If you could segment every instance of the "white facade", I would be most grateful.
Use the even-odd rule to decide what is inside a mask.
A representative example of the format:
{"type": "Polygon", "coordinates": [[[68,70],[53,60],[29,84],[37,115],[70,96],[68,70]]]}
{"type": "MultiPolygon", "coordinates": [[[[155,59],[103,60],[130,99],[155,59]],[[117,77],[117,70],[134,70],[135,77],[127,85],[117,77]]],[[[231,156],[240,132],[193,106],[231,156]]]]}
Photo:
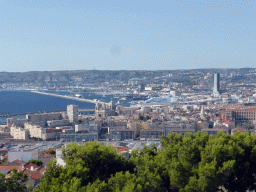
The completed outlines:
{"type": "Polygon", "coordinates": [[[25,129],[29,130],[30,134],[31,137],[40,138],[42,138],[42,135],[46,132],[44,131],[46,130],[41,127],[37,125],[33,125],[28,123],[25,123],[24,126],[25,129]]]}
{"type": "Polygon", "coordinates": [[[65,167],[66,164],[62,158],[62,149],[56,149],[56,160],[58,165],[65,167]]]}
{"type": "Polygon", "coordinates": [[[13,137],[15,139],[22,139],[24,140],[29,139],[29,131],[20,127],[11,127],[10,129],[10,133],[13,137]]]}

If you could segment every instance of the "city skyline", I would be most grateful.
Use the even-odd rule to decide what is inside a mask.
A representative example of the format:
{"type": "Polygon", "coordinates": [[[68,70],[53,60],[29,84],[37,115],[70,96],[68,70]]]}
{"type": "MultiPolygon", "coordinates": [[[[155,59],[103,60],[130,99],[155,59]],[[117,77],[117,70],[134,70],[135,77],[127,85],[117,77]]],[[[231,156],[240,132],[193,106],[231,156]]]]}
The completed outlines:
{"type": "Polygon", "coordinates": [[[0,9],[0,29],[1,33],[0,40],[0,71],[16,72],[33,71],[78,70],[89,70],[93,69],[112,70],[162,70],[208,68],[230,68],[255,67],[255,1],[221,1],[217,2],[211,1],[175,1],[169,2],[165,1],[153,2],[142,1],[138,2],[132,1],[126,2],[110,1],[106,2],[102,1],[84,2],[79,0],[73,1],[29,1],[4,0],[0,9]]]}

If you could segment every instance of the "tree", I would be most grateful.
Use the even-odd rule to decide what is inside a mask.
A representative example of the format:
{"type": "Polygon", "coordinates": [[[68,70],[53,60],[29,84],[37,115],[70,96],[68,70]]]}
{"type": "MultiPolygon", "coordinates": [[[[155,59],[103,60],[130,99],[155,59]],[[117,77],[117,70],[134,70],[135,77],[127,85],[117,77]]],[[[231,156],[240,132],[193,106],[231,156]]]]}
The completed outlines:
{"type": "Polygon", "coordinates": [[[82,124],[83,120],[82,118],[79,118],[78,121],[79,124],[82,124]]]}
{"type": "Polygon", "coordinates": [[[145,118],[141,115],[139,115],[138,120],[143,120],[145,118]]]}
{"type": "Polygon", "coordinates": [[[80,130],[82,131],[77,131],[76,134],[86,133],[90,132],[87,130],[80,130]]]}
{"type": "Polygon", "coordinates": [[[122,155],[118,155],[116,150],[110,146],[103,146],[95,141],[84,145],[80,145],[73,143],[67,146],[63,151],[63,157],[66,163],[66,168],[57,166],[56,161],[50,163],[38,191],[96,191],[100,192],[107,191],[154,191],[183,192],[187,191],[198,192],[213,192],[218,191],[220,186],[229,191],[239,191],[254,190],[256,181],[255,178],[256,173],[255,169],[256,165],[256,135],[252,136],[248,133],[243,133],[237,132],[232,136],[222,132],[215,135],[208,135],[204,133],[197,132],[196,134],[187,134],[183,137],[179,134],[169,134],[161,139],[162,150],[157,150],[156,145],[151,145],[148,149],[145,145],[140,151],[136,150],[132,151],[130,160],[126,160],[122,155]]]}
{"type": "Polygon", "coordinates": [[[0,165],[4,165],[7,164],[8,160],[9,159],[5,158],[4,159],[0,161],[0,165]]]}
{"type": "Polygon", "coordinates": [[[134,151],[131,155],[131,161],[136,165],[135,172],[136,177],[136,181],[133,182],[137,185],[135,185],[136,191],[157,191],[155,192],[162,191],[166,191],[164,187],[162,178],[161,177],[161,172],[160,168],[157,163],[159,163],[155,157],[156,157],[158,153],[155,144],[153,144],[148,148],[144,145],[143,149],[139,152],[138,151],[134,151]]]}
{"type": "Polygon", "coordinates": [[[27,191],[27,189],[25,185],[26,179],[27,181],[27,175],[23,176],[23,171],[18,171],[14,168],[10,174],[8,180],[5,176],[5,174],[1,173],[0,174],[0,191],[6,191],[10,192],[14,191],[25,192],[27,191]]]}
{"type": "Polygon", "coordinates": [[[245,122],[243,126],[245,129],[250,130],[248,129],[253,129],[254,128],[252,124],[249,122],[245,122]]]}
{"type": "Polygon", "coordinates": [[[38,166],[44,165],[43,164],[43,162],[39,160],[35,159],[31,159],[30,161],[29,159],[29,162],[34,164],[38,166]]]}
{"type": "Polygon", "coordinates": [[[46,153],[54,155],[56,154],[56,151],[55,151],[51,149],[52,150],[47,151],[46,153]]]}
{"type": "Polygon", "coordinates": [[[79,145],[78,143],[72,143],[63,148],[63,158],[66,163],[65,168],[57,166],[55,161],[49,164],[44,178],[40,186],[39,191],[50,191],[54,189],[53,191],[68,191],[75,188],[75,191],[81,190],[90,183],[92,183],[98,180],[107,182],[111,175],[121,171],[128,171],[133,172],[134,166],[132,163],[125,159],[123,155],[117,154],[117,150],[111,146],[103,146],[95,141],[96,142],[87,142],[83,145],[79,145]]]}
{"type": "Polygon", "coordinates": [[[169,191],[217,191],[218,187],[222,186],[229,191],[244,191],[248,189],[254,189],[255,177],[255,171],[253,167],[255,166],[255,157],[254,153],[256,141],[254,137],[250,136],[249,133],[237,133],[233,136],[222,133],[218,133],[215,137],[214,135],[208,136],[206,133],[202,134],[199,132],[195,134],[187,134],[184,138],[180,137],[176,134],[169,135],[162,140],[163,147],[160,153],[157,154],[156,159],[158,159],[159,167],[165,167],[168,172],[168,176],[170,179],[169,191]]]}
{"type": "Polygon", "coordinates": [[[150,116],[147,115],[145,118],[145,120],[151,119],[150,116]]]}
{"type": "Polygon", "coordinates": [[[163,191],[163,188],[161,188],[158,182],[161,178],[154,178],[152,177],[152,173],[149,172],[145,179],[144,178],[135,174],[135,173],[131,174],[131,173],[127,171],[125,172],[119,172],[114,175],[111,176],[107,182],[98,180],[96,182],[90,183],[86,187],[86,191],[88,192],[92,192],[96,191],[100,192],[111,191],[117,191],[122,192],[120,191],[126,192],[128,191],[139,192],[143,191],[148,192],[146,191],[156,192],[163,191]]]}

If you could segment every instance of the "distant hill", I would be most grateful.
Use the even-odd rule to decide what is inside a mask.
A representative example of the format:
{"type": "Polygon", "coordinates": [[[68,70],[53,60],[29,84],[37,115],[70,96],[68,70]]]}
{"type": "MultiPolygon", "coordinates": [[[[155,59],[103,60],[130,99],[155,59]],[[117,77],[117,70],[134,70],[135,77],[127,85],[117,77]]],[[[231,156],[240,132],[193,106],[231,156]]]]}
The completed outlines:
{"type": "MultiPolygon", "coordinates": [[[[179,82],[183,82],[190,81],[190,77],[197,75],[201,76],[210,73],[218,72],[221,73],[230,73],[232,72],[237,73],[246,74],[251,71],[255,71],[255,69],[247,68],[240,69],[203,69],[181,70],[163,70],[159,71],[127,70],[114,71],[106,70],[86,70],[52,71],[41,71],[19,72],[0,72],[0,84],[8,83],[21,84],[30,84],[42,86],[47,85],[64,85],[77,83],[88,84],[97,84],[97,83],[121,81],[127,83],[129,79],[136,78],[147,80],[153,79],[156,77],[163,77],[167,76],[173,79],[173,81],[179,82]]],[[[244,77],[239,77],[240,79],[244,77]]]]}

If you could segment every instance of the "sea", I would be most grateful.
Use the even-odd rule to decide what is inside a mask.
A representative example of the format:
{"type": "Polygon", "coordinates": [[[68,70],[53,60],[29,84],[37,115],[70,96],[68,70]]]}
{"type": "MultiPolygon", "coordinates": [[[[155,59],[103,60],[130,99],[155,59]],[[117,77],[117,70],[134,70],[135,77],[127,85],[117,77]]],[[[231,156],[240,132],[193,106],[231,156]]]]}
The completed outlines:
{"type": "MultiPolygon", "coordinates": [[[[26,118],[24,114],[29,113],[41,113],[45,112],[64,111],[67,109],[67,105],[73,104],[78,106],[80,108],[94,108],[95,104],[93,103],[83,102],[75,100],[45,95],[29,92],[31,91],[20,91],[14,90],[16,91],[0,91],[0,115],[8,116],[8,114],[12,118],[17,118],[21,119],[26,118]]],[[[105,96],[93,93],[79,93],[83,97],[89,99],[95,99],[99,100],[103,102],[110,102],[112,98],[116,103],[119,99],[109,95],[105,96]]],[[[45,91],[47,92],[56,94],[73,96],[77,93],[75,93],[65,91],[45,91]]],[[[5,124],[8,117],[0,117],[0,124],[5,124]]],[[[126,102],[121,105],[128,106],[130,104],[126,102]]]]}

